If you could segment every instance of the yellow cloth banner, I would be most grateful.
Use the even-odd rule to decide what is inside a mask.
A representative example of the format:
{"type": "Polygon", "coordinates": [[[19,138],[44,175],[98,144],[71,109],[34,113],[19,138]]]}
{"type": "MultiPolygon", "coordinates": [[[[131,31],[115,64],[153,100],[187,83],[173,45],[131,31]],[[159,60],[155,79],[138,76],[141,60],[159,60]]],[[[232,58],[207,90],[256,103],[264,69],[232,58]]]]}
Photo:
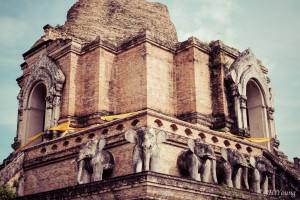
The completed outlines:
{"type": "Polygon", "coordinates": [[[115,119],[119,119],[124,118],[128,116],[142,112],[143,111],[136,111],[138,112],[134,112],[125,114],[116,115],[108,116],[102,116],[101,119],[107,121],[111,121],[115,119]]]}
{"type": "Polygon", "coordinates": [[[70,121],[66,122],[57,126],[51,128],[48,130],[50,130],[64,131],[61,135],[61,137],[64,137],[67,133],[69,130],[84,130],[87,128],[69,128],[70,124],[70,121]]]}
{"type": "MultiPolygon", "coordinates": [[[[53,127],[47,130],[51,130],[64,131],[61,136],[62,137],[63,137],[67,134],[68,130],[84,130],[87,128],[69,128],[70,124],[70,121],[66,122],[57,126],[53,127]]],[[[41,133],[27,140],[30,140],[30,142],[18,149],[15,151],[17,152],[22,149],[29,145],[37,139],[42,136],[44,132],[41,132],[41,133]]]]}
{"type": "Polygon", "coordinates": [[[51,128],[48,130],[52,130],[65,131],[68,129],[69,129],[70,121],[66,122],[57,126],[51,128]]]}
{"type": "Polygon", "coordinates": [[[247,140],[258,143],[266,142],[270,140],[272,138],[246,138],[247,140]]]}
{"type": "Polygon", "coordinates": [[[234,135],[229,133],[223,132],[218,132],[220,133],[230,135],[234,137],[240,138],[241,139],[245,139],[251,141],[251,142],[260,143],[269,141],[269,140],[273,138],[248,138],[240,136],[234,135]]]}
{"type": "Polygon", "coordinates": [[[27,139],[33,141],[37,139],[41,136],[42,136],[43,132],[41,132],[41,133],[29,139],[27,139]]]}

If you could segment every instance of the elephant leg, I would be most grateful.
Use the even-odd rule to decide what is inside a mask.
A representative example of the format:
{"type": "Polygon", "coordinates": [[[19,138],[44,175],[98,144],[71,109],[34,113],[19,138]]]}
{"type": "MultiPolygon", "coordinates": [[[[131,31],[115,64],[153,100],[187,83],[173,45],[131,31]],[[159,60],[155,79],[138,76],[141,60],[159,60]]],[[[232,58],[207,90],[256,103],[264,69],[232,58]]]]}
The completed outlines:
{"type": "Polygon", "coordinates": [[[83,169],[83,181],[81,181],[85,184],[86,183],[90,183],[91,176],[89,172],[85,169],[85,166],[83,169]]]}
{"type": "Polygon", "coordinates": [[[136,173],[137,173],[142,171],[143,163],[141,159],[140,159],[136,160],[137,161],[133,164],[133,168],[135,169],[133,169],[135,174],[136,173]]]}
{"type": "Polygon", "coordinates": [[[191,157],[191,162],[189,166],[189,174],[191,179],[201,181],[201,179],[199,171],[199,167],[200,163],[197,157],[193,154],[191,157]]]}
{"type": "Polygon", "coordinates": [[[102,164],[99,164],[95,165],[93,169],[94,175],[94,181],[100,181],[102,180],[103,170],[103,166],[102,164]]]}
{"type": "Polygon", "coordinates": [[[240,189],[241,189],[241,180],[242,168],[238,168],[233,178],[233,184],[235,188],[240,189]]]}
{"type": "Polygon", "coordinates": [[[245,185],[246,189],[250,190],[249,189],[248,176],[248,168],[246,167],[244,167],[242,172],[243,174],[243,181],[245,185]]]}
{"type": "Polygon", "coordinates": [[[209,182],[209,178],[211,173],[211,160],[209,159],[207,159],[203,165],[202,168],[203,166],[202,177],[202,181],[205,182],[209,182]]]}
{"type": "Polygon", "coordinates": [[[218,184],[217,176],[216,171],[216,160],[214,159],[211,160],[212,164],[211,167],[211,171],[213,179],[213,182],[216,184],[218,184]]]}
{"type": "Polygon", "coordinates": [[[272,174],[272,188],[274,192],[276,188],[275,187],[275,177],[276,179],[275,174],[272,174]]]}
{"type": "Polygon", "coordinates": [[[266,176],[264,176],[264,179],[262,185],[263,194],[266,194],[267,196],[268,192],[268,177],[266,176]]]}
{"type": "Polygon", "coordinates": [[[253,192],[257,193],[261,193],[260,183],[260,179],[261,180],[259,171],[256,169],[253,170],[252,181],[252,188],[253,192]]]}
{"type": "Polygon", "coordinates": [[[83,184],[83,181],[81,181],[82,171],[83,169],[84,171],[85,163],[84,165],[84,160],[80,160],[78,164],[78,170],[77,183],[79,184],[83,184]]]}
{"type": "Polygon", "coordinates": [[[158,172],[160,172],[160,160],[159,156],[154,155],[150,160],[150,163],[151,171],[158,172]]]}
{"type": "Polygon", "coordinates": [[[142,159],[141,158],[141,154],[138,148],[136,147],[135,146],[133,153],[133,172],[136,173],[140,172],[142,171],[143,163],[142,159]]]}
{"type": "Polygon", "coordinates": [[[232,170],[230,164],[227,162],[225,162],[223,166],[224,167],[225,177],[225,184],[230,187],[233,187],[232,178],[232,170]]]}
{"type": "Polygon", "coordinates": [[[80,162],[79,160],[78,169],[79,170],[78,173],[77,180],[78,184],[82,184],[89,183],[90,181],[90,174],[87,170],[86,167],[86,162],[85,160],[81,160],[80,162]],[[82,179],[81,181],[81,177],[82,175],[82,179]]]}

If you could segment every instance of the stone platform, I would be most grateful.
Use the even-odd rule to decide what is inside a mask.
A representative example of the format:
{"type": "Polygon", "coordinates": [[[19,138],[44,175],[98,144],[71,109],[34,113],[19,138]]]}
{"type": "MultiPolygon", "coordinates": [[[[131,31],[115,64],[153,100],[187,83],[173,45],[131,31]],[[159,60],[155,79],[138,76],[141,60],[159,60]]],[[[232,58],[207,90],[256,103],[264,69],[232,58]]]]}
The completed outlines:
{"type": "Polygon", "coordinates": [[[17,199],[24,200],[30,199],[31,200],[76,199],[100,199],[104,200],[119,199],[165,199],[180,200],[213,199],[215,200],[220,199],[271,199],[279,199],[275,197],[252,193],[248,191],[235,189],[203,182],[191,180],[174,176],[148,171],[122,176],[96,182],[80,185],[73,186],[26,196],[17,198],[17,199]]]}

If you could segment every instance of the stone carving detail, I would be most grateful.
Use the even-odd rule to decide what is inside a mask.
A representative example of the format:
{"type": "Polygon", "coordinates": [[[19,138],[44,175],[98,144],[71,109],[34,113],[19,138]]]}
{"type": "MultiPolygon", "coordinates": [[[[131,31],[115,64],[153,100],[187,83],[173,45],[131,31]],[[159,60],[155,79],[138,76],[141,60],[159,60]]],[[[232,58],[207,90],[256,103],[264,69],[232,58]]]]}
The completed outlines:
{"type": "MultiPolygon", "coordinates": [[[[247,116],[246,111],[247,105],[246,107],[247,99],[247,85],[250,80],[257,82],[264,97],[264,105],[268,110],[268,118],[269,120],[273,119],[273,111],[274,113],[273,104],[273,93],[272,89],[269,89],[267,79],[260,66],[257,60],[251,50],[252,49],[247,49],[239,55],[239,56],[230,67],[226,76],[226,78],[231,84],[231,88],[234,99],[235,108],[237,123],[237,129],[250,129],[247,126],[247,116]]],[[[274,131],[271,131],[271,136],[276,134],[274,131]]]]}
{"type": "Polygon", "coordinates": [[[213,183],[218,183],[216,173],[216,157],[213,149],[211,145],[208,144],[204,141],[200,139],[192,140],[194,139],[189,139],[188,142],[189,150],[182,151],[178,158],[177,163],[178,166],[181,171],[188,171],[189,173],[190,178],[194,180],[200,180],[204,182],[209,182],[210,177],[212,177],[213,183]]]}
{"type": "Polygon", "coordinates": [[[78,173],[77,180],[78,184],[82,184],[91,182],[91,177],[92,173],[94,176],[94,180],[92,181],[98,181],[102,180],[103,176],[103,171],[107,171],[109,172],[113,170],[114,166],[114,159],[112,154],[108,151],[103,149],[106,143],[104,139],[99,139],[101,140],[92,139],[94,140],[89,140],[88,142],[81,145],[77,160],[78,166],[78,173]]]}
{"type": "Polygon", "coordinates": [[[275,191],[275,175],[274,168],[271,162],[265,158],[264,157],[260,157],[256,156],[258,157],[250,157],[250,164],[254,169],[250,170],[253,172],[252,175],[252,190],[257,193],[269,194],[268,193],[268,176],[271,176],[272,188],[273,191],[275,191]]]}
{"type": "Polygon", "coordinates": [[[221,150],[221,154],[222,158],[221,159],[217,164],[217,174],[219,182],[221,183],[223,182],[230,187],[234,187],[238,189],[242,189],[242,181],[244,184],[245,189],[249,189],[248,178],[248,166],[247,161],[244,156],[243,154],[242,154],[238,151],[234,149],[226,148],[228,149],[223,149],[221,150]]]}
{"type": "Polygon", "coordinates": [[[167,133],[163,131],[160,131],[159,130],[157,134],[153,128],[146,127],[142,127],[137,130],[138,131],[132,130],[130,130],[126,131],[125,135],[125,139],[130,142],[135,144],[135,146],[133,152],[133,172],[135,173],[143,171],[149,170],[157,172],[160,172],[160,153],[159,149],[158,144],[163,142],[166,141],[167,135],[167,133]]]}
{"type": "Polygon", "coordinates": [[[17,131],[18,129],[18,136],[21,141],[25,141],[26,139],[25,133],[26,127],[26,120],[24,120],[27,116],[28,105],[28,100],[33,87],[38,83],[42,83],[45,85],[47,92],[46,104],[45,123],[45,128],[49,128],[56,125],[59,117],[60,107],[60,101],[64,83],[65,81],[65,77],[59,66],[46,55],[45,54],[41,54],[38,59],[31,71],[25,85],[20,92],[18,96],[19,103],[18,126],[17,131]]]}

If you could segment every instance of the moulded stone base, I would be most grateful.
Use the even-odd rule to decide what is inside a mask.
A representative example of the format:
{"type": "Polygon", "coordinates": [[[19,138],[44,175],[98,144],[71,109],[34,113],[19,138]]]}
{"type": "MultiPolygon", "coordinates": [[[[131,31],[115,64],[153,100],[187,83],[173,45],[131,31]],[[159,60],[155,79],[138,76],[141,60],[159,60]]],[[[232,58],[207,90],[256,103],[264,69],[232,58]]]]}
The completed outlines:
{"type": "Polygon", "coordinates": [[[28,199],[32,200],[74,199],[100,199],[104,200],[119,199],[167,199],[178,200],[182,199],[187,200],[194,200],[199,199],[203,200],[220,199],[230,199],[234,198],[243,199],[279,199],[271,196],[267,196],[249,192],[244,190],[239,190],[222,186],[186,179],[159,173],[147,171],[139,173],[132,174],[101,181],[59,189],[17,198],[24,200],[28,199]]]}

